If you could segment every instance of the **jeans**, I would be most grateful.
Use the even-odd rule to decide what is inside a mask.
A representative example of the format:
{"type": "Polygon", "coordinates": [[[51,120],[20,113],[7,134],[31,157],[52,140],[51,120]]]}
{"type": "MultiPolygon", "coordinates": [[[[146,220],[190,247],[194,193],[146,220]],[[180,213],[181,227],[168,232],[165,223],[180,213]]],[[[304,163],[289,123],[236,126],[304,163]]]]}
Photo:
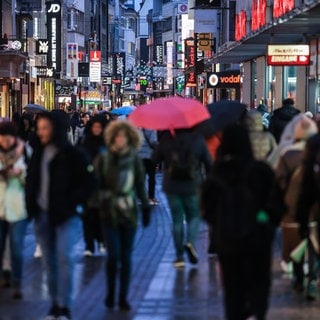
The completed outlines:
{"type": "Polygon", "coordinates": [[[23,261],[24,239],[28,222],[25,218],[24,220],[19,221],[12,223],[2,220],[0,220],[0,273],[2,274],[3,270],[2,265],[3,258],[6,245],[7,235],[9,235],[10,255],[11,270],[12,274],[11,276],[12,280],[12,285],[16,288],[20,289],[21,285],[23,270],[23,261]]]}
{"type": "Polygon", "coordinates": [[[35,228],[40,246],[42,250],[42,258],[45,271],[46,271],[48,288],[52,304],[57,304],[61,306],[70,308],[72,300],[73,278],[75,262],[74,248],[78,239],[78,232],[81,227],[80,217],[76,216],[69,219],[62,224],[57,226],[52,226],[48,221],[48,214],[43,212],[35,222],[35,228]]]}
{"type": "Polygon", "coordinates": [[[115,293],[117,272],[119,263],[121,264],[120,275],[120,288],[119,297],[125,299],[129,289],[131,274],[131,259],[134,241],[135,233],[136,235],[136,227],[103,225],[103,233],[108,251],[106,267],[107,283],[107,296],[114,298],[115,293]]]}
{"type": "Polygon", "coordinates": [[[167,193],[167,197],[172,217],[173,223],[173,235],[176,253],[177,258],[179,259],[183,257],[184,249],[184,240],[189,243],[194,245],[196,238],[198,234],[200,222],[199,205],[199,198],[197,194],[189,195],[181,195],[171,194],[167,193]],[[186,240],[184,234],[184,221],[186,221],[186,240]]]}

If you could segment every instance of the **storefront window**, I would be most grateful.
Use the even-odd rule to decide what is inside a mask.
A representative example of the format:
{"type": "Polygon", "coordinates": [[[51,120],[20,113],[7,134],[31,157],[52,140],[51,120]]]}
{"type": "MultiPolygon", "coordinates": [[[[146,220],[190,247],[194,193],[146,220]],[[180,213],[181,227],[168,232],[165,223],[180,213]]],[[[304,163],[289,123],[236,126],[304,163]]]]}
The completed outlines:
{"type": "Polygon", "coordinates": [[[266,66],[266,79],[265,86],[266,84],[265,93],[265,100],[263,103],[267,105],[269,111],[273,111],[274,110],[274,106],[275,84],[276,79],[275,74],[275,67],[273,66],[266,66]]]}
{"type": "Polygon", "coordinates": [[[252,60],[254,61],[251,61],[251,80],[252,78],[251,85],[251,103],[250,108],[253,108],[257,106],[256,101],[256,87],[257,77],[256,64],[256,60],[252,60]]]}
{"type": "Polygon", "coordinates": [[[286,66],[284,67],[283,68],[283,98],[291,98],[295,100],[296,96],[296,90],[297,80],[296,76],[297,70],[295,66],[286,66]]]}

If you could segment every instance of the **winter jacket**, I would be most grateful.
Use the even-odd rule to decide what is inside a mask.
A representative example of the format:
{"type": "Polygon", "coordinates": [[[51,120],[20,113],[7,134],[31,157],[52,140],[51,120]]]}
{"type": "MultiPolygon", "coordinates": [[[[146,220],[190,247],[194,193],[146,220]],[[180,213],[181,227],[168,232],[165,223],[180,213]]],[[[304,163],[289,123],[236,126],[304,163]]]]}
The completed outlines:
{"type": "MultiPolygon", "coordinates": [[[[84,153],[77,148],[67,144],[59,147],[56,154],[49,164],[49,174],[50,178],[49,189],[49,206],[48,210],[49,220],[53,226],[61,224],[74,215],[81,213],[81,208],[85,203],[97,186],[96,178],[93,172],[93,167],[84,153]]],[[[39,192],[41,160],[44,148],[39,147],[35,149],[29,165],[26,184],[26,189],[27,209],[30,216],[37,219],[40,213],[40,208],[37,202],[39,192]]]]}
{"type": "Polygon", "coordinates": [[[246,114],[245,120],[245,124],[248,130],[254,157],[257,160],[267,160],[268,156],[277,145],[275,139],[271,133],[264,130],[261,114],[257,111],[251,111],[246,114]]]}
{"type": "Polygon", "coordinates": [[[205,142],[204,138],[200,135],[194,132],[187,130],[176,130],[175,136],[173,137],[168,133],[162,137],[156,150],[153,158],[156,163],[163,162],[164,166],[163,179],[162,184],[164,192],[179,195],[191,195],[196,194],[199,190],[200,185],[203,181],[204,176],[203,171],[207,174],[210,170],[212,163],[212,159],[205,142]],[[186,149],[191,154],[194,159],[195,178],[188,180],[181,180],[172,178],[170,174],[170,163],[171,165],[173,155],[179,148],[186,149]]]}
{"type": "Polygon", "coordinates": [[[27,216],[25,201],[25,179],[27,167],[24,154],[24,144],[21,140],[17,139],[17,142],[13,149],[8,151],[0,150],[0,219],[10,222],[16,222],[25,219],[27,216]],[[19,176],[11,176],[7,174],[9,169],[20,170],[21,172],[19,176]]]}
{"type": "Polygon", "coordinates": [[[213,166],[212,171],[206,180],[202,187],[201,198],[201,206],[205,220],[209,223],[212,228],[218,253],[243,252],[241,253],[259,251],[261,247],[269,244],[272,239],[273,232],[273,228],[278,222],[278,218],[270,206],[274,182],[274,174],[271,168],[265,163],[261,161],[251,160],[246,160],[226,157],[216,161],[213,166]],[[266,221],[260,225],[257,222],[257,216],[260,211],[266,212],[268,217],[266,221]],[[228,235],[223,226],[226,226],[230,232],[228,235]],[[230,240],[229,244],[226,242],[230,240]]]}
{"type": "Polygon", "coordinates": [[[102,221],[107,224],[115,226],[122,225],[131,226],[135,227],[137,225],[138,209],[136,199],[138,198],[141,202],[143,215],[149,214],[149,204],[145,190],[145,179],[144,168],[141,160],[137,154],[137,151],[140,146],[141,138],[138,131],[127,120],[121,121],[117,120],[109,124],[105,133],[105,140],[108,151],[100,156],[95,163],[96,170],[99,178],[99,191],[100,213],[102,221]],[[125,132],[129,143],[124,149],[118,150],[114,142],[117,135],[120,131],[125,132]]]}
{"type": "Polygon", "coordinates": [[[300,110],[297,109],[292,106],[283,106],[282,108],[276,109],[271,117],[269,126],[269,130],[274,136],[277,142],[278,143],[279,143],[281,135],[285,127],[292,119],[292,118],[300,113],[300,110]]]}

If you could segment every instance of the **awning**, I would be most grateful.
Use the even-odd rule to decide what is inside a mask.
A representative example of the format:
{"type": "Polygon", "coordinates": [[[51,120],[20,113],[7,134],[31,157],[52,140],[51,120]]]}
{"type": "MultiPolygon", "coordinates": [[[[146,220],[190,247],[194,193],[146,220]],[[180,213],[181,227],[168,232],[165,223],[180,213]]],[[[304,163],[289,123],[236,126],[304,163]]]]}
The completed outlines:
{"type": "Polygon", "coordinates": [[[296,44],[307,43],[312,38],[320,37],[320,5],[317,0],[314,4],[297,9],[297,8],[285,15],[268,23],[263,29],[251,34],[239,42],[234,42],[230,43],[220,52],[215,55],[210,61],[213,63],[239,63],[254,59],[260,56],[265,56],[266,54],[268,44],[296,44]]]}

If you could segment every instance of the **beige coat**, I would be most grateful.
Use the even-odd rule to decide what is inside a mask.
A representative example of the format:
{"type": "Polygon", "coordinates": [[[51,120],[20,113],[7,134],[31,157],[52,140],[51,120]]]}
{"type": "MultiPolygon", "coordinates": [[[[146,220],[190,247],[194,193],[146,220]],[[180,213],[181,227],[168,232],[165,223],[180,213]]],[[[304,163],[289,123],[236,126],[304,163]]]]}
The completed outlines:
{"type": "MultiPolygon", "coordinates": [[[[299,195],[302,178],[303,171],[300,165],[295,171],[292,176],[289,183],[285,197],[285,203],[287,207],[287,211],[283,218],[281,225],[282,229],[282,255],[284,260],[288,262],[290,261],[290,254],[293,249],[300,243],[302,239],[299,233],[299,225],[296,221],[296,210],[297,202],[299,195]]],[[[311,235],[312,234],[318,239],[317,230],[317,224],[315,221],[319,215],[319,209],[318,205],[314,205],[311,212],[309,226],[311,235]]]]}

